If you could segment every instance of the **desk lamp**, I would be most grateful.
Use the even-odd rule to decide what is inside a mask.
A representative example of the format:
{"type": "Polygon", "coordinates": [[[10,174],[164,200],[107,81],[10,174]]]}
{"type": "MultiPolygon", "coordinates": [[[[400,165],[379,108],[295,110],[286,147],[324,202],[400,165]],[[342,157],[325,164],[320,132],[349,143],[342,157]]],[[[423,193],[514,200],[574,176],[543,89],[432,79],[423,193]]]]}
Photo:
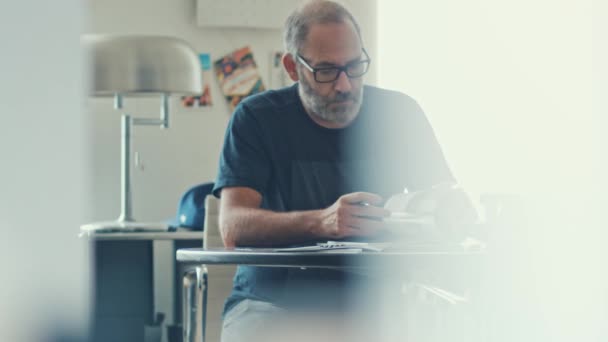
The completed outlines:
{"type": "Polygon", "coordinates": [[[96,97],[113,97],[115,110],[122,110],[123,97],[131,97],[155,95],[160,97],[160,118],[136,118],[126,113],[122,113],[121,130],[121,213],[116,221],[91,223],[81,226],[82,232],[133,231],[161,231],[167,229],[167,224],[159,223],[146,223],[136,222],[132,214],[132,206],[130,176],[130,139],[132,126],[158,126],[162,129],[169,128],[169,111],[168,98],[171,94],[188,95],[199,95],[202,91],[201,67],[197,54],[184,40],[170,37],[126,35],[87,35],[82,38],[82,43],[89,60],[90,95],[96,97]]]}

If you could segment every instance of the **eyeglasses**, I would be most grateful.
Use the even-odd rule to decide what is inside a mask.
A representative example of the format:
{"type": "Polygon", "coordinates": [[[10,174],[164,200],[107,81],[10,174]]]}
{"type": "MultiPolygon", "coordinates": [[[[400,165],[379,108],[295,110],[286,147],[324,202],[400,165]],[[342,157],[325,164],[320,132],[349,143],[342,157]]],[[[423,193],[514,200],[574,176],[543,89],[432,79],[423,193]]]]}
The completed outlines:
{"type": "Polygon", "coordinates": [[[355,78],[363,76],[368,71],[371,60],[365,49],[363,47],[362,51],[365,56],[365,59],[350,63],[344,66],[337,66],[313,68],[300,54],[296,54],[296,59],[313,74],[315,81],[319,83],[328,83],[333,82],[339,78],[342,71],[350,78],[355,78]]]}

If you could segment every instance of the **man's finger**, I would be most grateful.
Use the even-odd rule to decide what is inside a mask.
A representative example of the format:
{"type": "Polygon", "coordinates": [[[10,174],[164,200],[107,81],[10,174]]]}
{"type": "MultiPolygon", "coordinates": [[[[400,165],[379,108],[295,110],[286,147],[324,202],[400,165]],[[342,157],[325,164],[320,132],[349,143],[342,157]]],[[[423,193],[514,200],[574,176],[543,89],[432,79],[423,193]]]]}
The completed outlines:
{"type": "Polygon", "coordinates": [[[390,216],[391,212],[381,207],[371,206],[352,205],[350,209],[350,215],[360,217],[366,217],[374,219],[381,219],[390,216]]]}
{"type": "Polygon", "coordinates": [[[345,201],[350,204],[360,204],[364,205],[367,204],[374,205],[378,205],[383,202],[383,198],[376,194],[365,192],[356,192],[354,193],[350,193],[342,196],[341,199],[345,201]]]}
{"type": "Polygon", "coordinates": [[[362,230],[368,230],[375,231],[383,229],[385,226],[384,222],[380,220],[369,219],[361,217],[352,217],[345,222],[345,226],[355,229],[362,230]]]}
{"type": "Polygon", "coordinates": [[[352,237],[370,237],[375,235],[378,233],[378,229],[366,229],[349,227],[348,228],[347,236],[352,237]]]}

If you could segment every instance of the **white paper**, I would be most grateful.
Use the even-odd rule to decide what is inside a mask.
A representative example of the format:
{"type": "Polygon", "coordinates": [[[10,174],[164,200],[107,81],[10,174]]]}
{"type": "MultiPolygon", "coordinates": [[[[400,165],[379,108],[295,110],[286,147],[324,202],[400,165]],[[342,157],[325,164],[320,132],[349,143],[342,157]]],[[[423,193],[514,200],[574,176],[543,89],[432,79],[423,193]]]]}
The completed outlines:
{"type": "Polygon", "coordinates": [[[334,251],[338,253],[342,253],[347,252],[355,253],[365,251],[373,251],[377,252],[382,251],[384,247],[379,244],[373,244],[362,242],[331,241],[324,243],[319,243],[315,245],[305,246],[292,247],[280,248],[273,249],[273,251],[278,252],[330,252],[334,251]]]}

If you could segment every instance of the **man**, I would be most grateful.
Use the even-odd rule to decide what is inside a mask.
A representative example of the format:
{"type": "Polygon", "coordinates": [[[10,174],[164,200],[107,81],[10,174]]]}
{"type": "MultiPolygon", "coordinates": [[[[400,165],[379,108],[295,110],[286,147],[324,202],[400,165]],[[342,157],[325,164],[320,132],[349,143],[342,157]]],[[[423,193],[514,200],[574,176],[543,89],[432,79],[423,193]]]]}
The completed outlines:
{"type": "MultiPolygon", "coordinates": [[[[294,86],[253,96],[245,100],[237,107],[227,129],[214,194],[221,197],[220,226],[226,247],[245,246],[283,246],[331,240],[356,238],[371,239],[383,235],[383,218],[391,214],[382,207],[383,198],[403,191],[429,188],[436,184],[453,179],[432,131],[423,113],[414,100],[402,94],[363,85],[363,75],[367,72],[371,62],[362,42],[359,26],[351,14],[340,5],[327,1],[312,1],[292,13],[285,23],[284,40],[286,51],[282,61],[291,79],[297,82],[294,86]]],[[[349,296],[345,289],[355,276],[334,271],[249,267],[240,266],[235,277],[233,291],[225,305],[223,341],[238,341],[248,329],[261,329],[285,309],[316,309],[324,303],[347,308],[349,296]]]]}

